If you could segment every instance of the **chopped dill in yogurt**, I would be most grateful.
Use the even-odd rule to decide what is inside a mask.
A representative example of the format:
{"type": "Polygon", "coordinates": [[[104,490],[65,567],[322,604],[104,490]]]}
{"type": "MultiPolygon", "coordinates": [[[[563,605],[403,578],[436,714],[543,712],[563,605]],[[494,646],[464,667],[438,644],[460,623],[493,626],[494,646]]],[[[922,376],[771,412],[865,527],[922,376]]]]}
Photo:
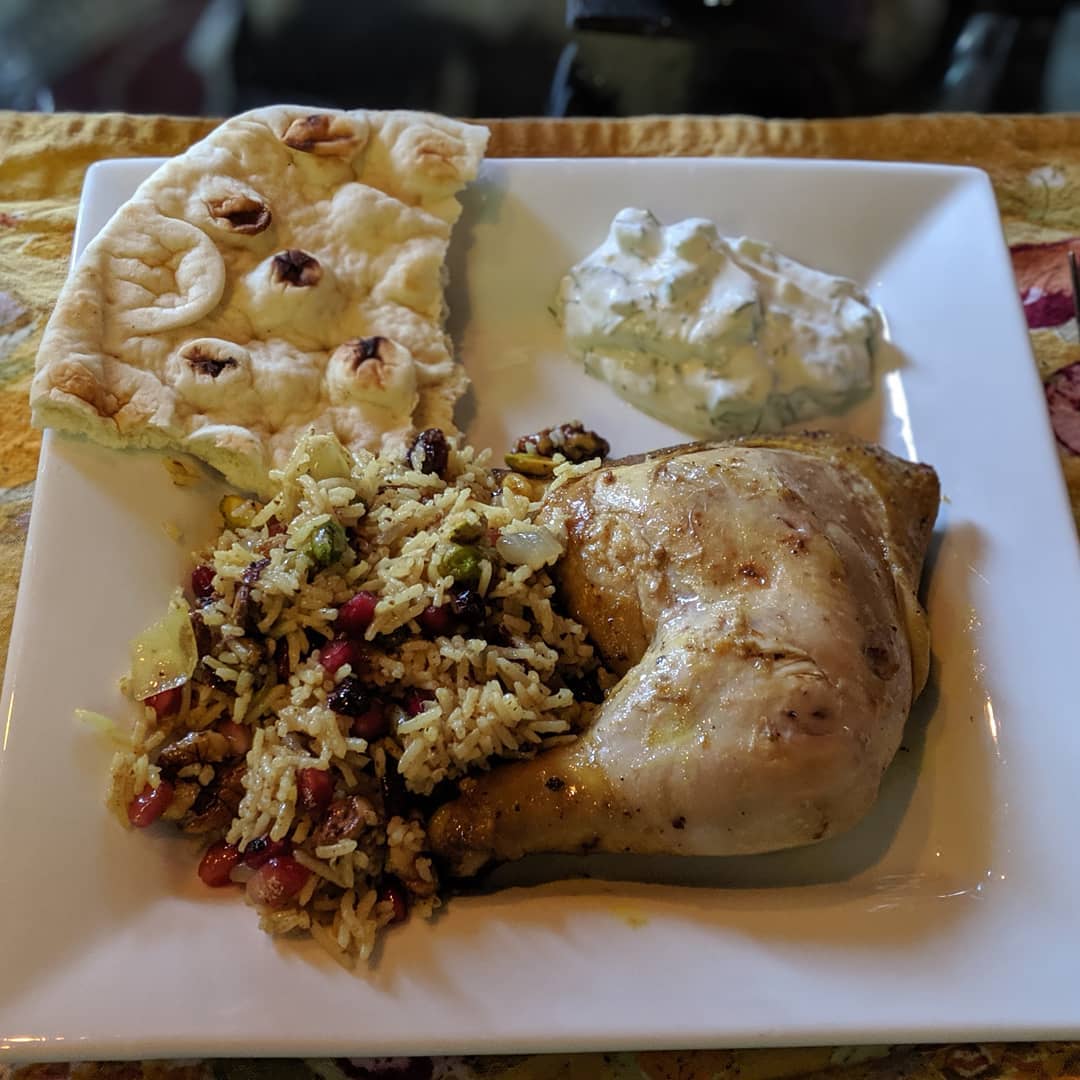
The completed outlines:
{"type": "Polygon", "coordinates": [[[776,429],[793,422],[842,411],[868,395],[873,386],[874,354],[882,335],[882,321],[866,294],[852,281],[805,266],[764,243],[744,237],[723,238],[713,222],[698,217],[664,226],[647,210],[628,208],[617,213],[605,242],[563,277],[556,304],[570,354],[631,404],[689,434],[707,437],[776,429]]]}

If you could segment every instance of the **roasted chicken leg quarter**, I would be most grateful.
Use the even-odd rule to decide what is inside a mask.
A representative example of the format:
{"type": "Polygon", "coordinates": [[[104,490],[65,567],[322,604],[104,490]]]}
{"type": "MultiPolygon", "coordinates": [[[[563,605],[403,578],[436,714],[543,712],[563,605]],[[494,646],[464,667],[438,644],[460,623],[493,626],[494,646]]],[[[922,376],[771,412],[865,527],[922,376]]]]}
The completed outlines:
{"type": "Polygon", "coordinates": [[[578,741],[463,783],[460,795],[435,813],[429,832],[431,846],[460,874],[529,853],[602,851],[720,856],[764,852],[818,841],[853,826],[873,804],[913,703],[928,675],[929,640],[917,588],[939,501],[938,479],[930,466],[911,464],[849,437],[819,434],[747,438],[723,444],[687,446],[605,466],[552,491],[541,508],[542,521],[566,530],[567,551],[554,571],[563,603],[587,628],[606,662],[622,677],[578,741]]]}

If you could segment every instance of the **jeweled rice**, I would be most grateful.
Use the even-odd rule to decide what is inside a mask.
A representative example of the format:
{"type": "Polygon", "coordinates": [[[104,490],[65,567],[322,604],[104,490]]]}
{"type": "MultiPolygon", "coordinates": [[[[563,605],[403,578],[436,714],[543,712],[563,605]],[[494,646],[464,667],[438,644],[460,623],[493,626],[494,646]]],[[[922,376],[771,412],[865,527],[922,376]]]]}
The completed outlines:
{"type": "Polygon", "coordinates": [[[181,769],[162,765],[162,752],[190,732],[206,732],[232,720],[250,734],[239,806],[228,822],[200,834],[236,846],[241,857],[275,840],[310,876],[287,903],[259,906],[261,925],[271,933],[306,932],[347,965],[370,955],[380,929],[400,916],[403,889],[414,913],[428,914],[440,903],[437,872],[426,852],[426,819],[449,782],[498,758],[532,753],[553,741],[563,741],[587,723],[592,706],[576,700],[570,686],[596,675],[596,660],[582,628],[552,607],[553,585],[539,561],[552,562],[562,545],[550,535],[535,535],[536,504],[523,484],[500,485],[486,455],[452,447],[442,476],[417,470],[405,459],[364,455],[352,462],[329,436],[312,436],[301,443],[285,471],[273,475],[279,492],[243,526],[224,529],[215,547],[196,559],[213,569],[213,596],[189,601],[202,640],[201,659],[179,695],[178,710],[163,716],[145,704],[132,732],[131,747],[115,756],[108,802],[126,824],[132,801],[164,778],[188,799],[176,797],[163,816],[191,832],[222,785],[229,761],[200,761],[181,769]],[[475,588],[483,596],[486,614],[481,626],[457,625],[440,634],[424,633],[417,621],[429,607],[439,608],[460,584],[441,566],[444,555],[462,537],[482,556],[475,588]],[[346,836],[327,835],[325,811],[302,808],[296,776],[304,768],[331,772],[335,802],[357,795],[374,809],[372,819],[346,836]],[[357,672],[348,662],[329,675],[322,664],[340,606],[362,590],[378,596],[357,672]],[[390,732],[370,743],[352,731],[352,719],[333,710],[330,694],[352,676],[390,710],[390,732]],[[334,521],[344,526],[349,542],[338,560],[321,567],[309,549],[319,527],[334,521]],[[501,550],[500,537],[524,532],[539,543],[532,565],[520,563],[520,543],[501,550]]]}

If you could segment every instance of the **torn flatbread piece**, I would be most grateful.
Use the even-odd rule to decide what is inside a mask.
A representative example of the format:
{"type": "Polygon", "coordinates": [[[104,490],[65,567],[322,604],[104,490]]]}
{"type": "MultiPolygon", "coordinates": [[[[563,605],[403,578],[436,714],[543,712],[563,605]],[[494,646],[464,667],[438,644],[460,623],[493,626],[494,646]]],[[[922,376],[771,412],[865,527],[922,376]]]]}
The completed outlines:
{"type": "Polygon", "coordinates": [[[456,196],[477,174],[488,136],[488,129],[425,113],[320,110],[283,106],[254,110],[231,119],[148,178],[89,245],[66,283],[40,345],[31,399],[35,424],[79,433],[107,446],[156,448],[193,453],[241,488],[264,494],[269,470],[284,463],[302,431],[333,431],[350,449],[388,449],[403,443],[417,427],[453,428],[453,408],[468,382],[445,332],[444,266],[452,227],[461,212],[456,196]]]}

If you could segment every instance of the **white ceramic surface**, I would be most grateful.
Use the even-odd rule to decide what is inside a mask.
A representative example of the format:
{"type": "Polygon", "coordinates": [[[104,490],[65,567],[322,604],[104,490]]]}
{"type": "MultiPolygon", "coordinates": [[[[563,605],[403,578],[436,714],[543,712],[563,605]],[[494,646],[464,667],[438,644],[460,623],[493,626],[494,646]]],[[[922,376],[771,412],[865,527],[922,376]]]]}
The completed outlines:
{"type": "MultiPolygon", "coordinates": [[[[202,889],[188,842],[121,830],[101,805],[110,749],[71,719],[76,705],[129,717],[116,687],[131,636],[159,614],[193,547],[212,530],[215,484],[175,489],[155,455],[123,455],[49,435],[45,441],[0,715],[0,1053],[11,1059],[224,1054],[274,1055],[628,1048],[1080,1035],[1080,942],[1075,915],[1080,877],[1072,836],[1080,816],[1075,675],[1080,576],[1075,535],[989,183],[969,169],[760,160],[490,161],[471,190],[452,246],[452,328],[474,381],[471,436],[502,450],[510,436],[574,416],[607,433],[618,453],[679,441],[679,434],[634,412],[560,357],[558,332],[547,309],[561,270],[600,240],[618,207],[645,204],[666,220],[693,213],[776,243],[784,252],[862,281],[886,311],[897,351],[881,395],[843,423],[940,469],[945,495],[926,588],[934,638],[934,671],[874,812],[849,835],[805,851],[740,860],[547,860],[500,871],[506,890],[455,899],[438,919],[394,930],[370,974],[347,975],[308,943],[270,941],[237,896],[202,889]],[[588,870],[592,879],[544,882],[545,874],[588,870]],[[184,531],[179,545],[165,533],[165,521],[184,531]]],[[[78,240],[83,245],[150,169],[151,162],[100,163],[87,175],[78,240]]]]}

